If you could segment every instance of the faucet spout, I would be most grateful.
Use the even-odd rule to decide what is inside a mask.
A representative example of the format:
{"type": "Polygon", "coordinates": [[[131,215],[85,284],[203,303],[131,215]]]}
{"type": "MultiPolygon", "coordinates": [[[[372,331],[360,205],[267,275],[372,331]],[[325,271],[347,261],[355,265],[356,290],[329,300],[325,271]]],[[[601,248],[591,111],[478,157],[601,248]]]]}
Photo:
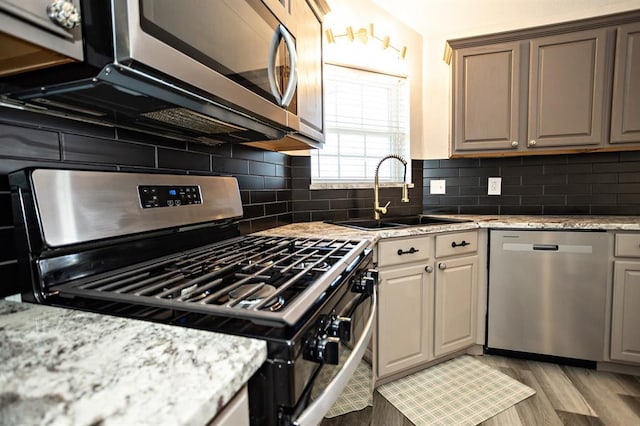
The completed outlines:
{"type": "Polygon", "coordinates": [[[408,191],[408,183],[406,182],[407,162],[403,157],[395,154],[391,154],[382,158],[376,167],[374,181],[374,220],[380,220],[382,214],[386,214],[390,202],[387,202],[385,206],[380,206],[379,201],[379,168],[383,162],[389,159],[395,159],[401,162],[404,167],[404,175],[401,201],[405,203],[409,202],[408,191]]]}

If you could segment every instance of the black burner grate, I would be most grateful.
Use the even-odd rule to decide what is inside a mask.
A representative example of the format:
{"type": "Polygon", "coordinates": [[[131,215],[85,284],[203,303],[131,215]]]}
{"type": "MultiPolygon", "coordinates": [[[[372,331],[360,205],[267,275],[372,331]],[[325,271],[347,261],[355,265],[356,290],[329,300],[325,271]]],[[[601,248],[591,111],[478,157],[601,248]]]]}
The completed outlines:
{"type": "Polygon", "coordinates": [[[331,290],[331,285],[343,275],[362,254],[367,244],[361,241],[305,238],[244,236],[196,250],[130,267],[102,277],[64,284],[53,288],[63,294],[140,304],[159,307],[170,307],[187,311],[220,314],[263,321],[293,324],[318,297],[331,290]]]}

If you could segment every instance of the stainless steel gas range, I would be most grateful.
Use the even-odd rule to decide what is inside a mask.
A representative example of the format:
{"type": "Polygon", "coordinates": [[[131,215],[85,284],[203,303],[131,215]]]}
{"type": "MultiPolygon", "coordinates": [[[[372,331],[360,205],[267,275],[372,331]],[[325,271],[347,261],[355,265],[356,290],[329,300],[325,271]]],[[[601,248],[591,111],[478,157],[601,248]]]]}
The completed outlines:
{"type": "Polygon", "coordinates": [[[340,394],[363,355],[371,335],[376,299],[377,275],[372,263],[372,254],[366,241],[244,235],[240,235],[236,220],[243,215],[237,181],[231,177],[152,174],[48,169],[26,169],[9,175],[17,234],[23,300],[244,336],[267,341],[268,360],[249,381],[250,422],[256,425],[318,424],[340,394]],[[319,373],[325,368],[336,368],[334,378],[318,397],[310,398],[319,373]],[[341,356],[347,359],[336,369],[341,356]]]}

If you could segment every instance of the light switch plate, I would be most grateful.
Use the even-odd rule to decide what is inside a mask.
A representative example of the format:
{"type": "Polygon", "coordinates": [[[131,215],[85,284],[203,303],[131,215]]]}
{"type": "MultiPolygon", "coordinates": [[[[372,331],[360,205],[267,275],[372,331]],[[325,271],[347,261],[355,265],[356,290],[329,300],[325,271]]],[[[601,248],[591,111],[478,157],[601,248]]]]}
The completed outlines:
{"type": "Polygon", "coordinates": [[[445,194],[446,192],[446,180],[431,180],[430,183],[430,194],[445,194]]]}
{"type": "Polygon", "coordinates": [[[500,195],[501,193],[501,178],[499,177],[489,177],[488,180],[488,195],[500,195]]]}

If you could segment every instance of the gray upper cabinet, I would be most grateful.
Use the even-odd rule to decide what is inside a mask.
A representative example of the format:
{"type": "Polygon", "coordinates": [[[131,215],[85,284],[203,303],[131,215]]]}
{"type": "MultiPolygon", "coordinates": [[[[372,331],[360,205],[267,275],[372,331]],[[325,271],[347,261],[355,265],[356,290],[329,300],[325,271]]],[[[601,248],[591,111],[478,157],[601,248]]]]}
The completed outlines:
{"type": "Polygon", "coordinates": [[[611,144],[628,143],[640,143],[640,23],[619,26],[617,33],[616,56],[614,72],[613,95],[611,119],[611,131],[610,140],[611,144]]]}
{"type": "Polygon", "coordinates": [[[453,69],[454,77],[453,82],[454,102],[453,139],[455,151],[482,150],[507,150],[518,144],[521,115],[520,111],[521,71],[520,65],[522,48],[519,42],[483,46],[457,50],[454,54],[453,69]]]}
{"type": "Polygon", "coordinates": [[[609,79],[606,68],[607,62],[606,53],[607,29],[601,29],[546,37],[531,40],[528,115],[527,149],[543,149],[572,146],[599,145],[606,139],[605,129],[609,110],[605,105],[607,83],[609,79]]]}
{"type": "Polygon", "coordinates": [[[444,57],[452,66],[451,156],[533,155],[555,152],[613,151],[623,149],[640,149],[640,10],[631,12],[504,33],[448,41],[444,57]]]}

